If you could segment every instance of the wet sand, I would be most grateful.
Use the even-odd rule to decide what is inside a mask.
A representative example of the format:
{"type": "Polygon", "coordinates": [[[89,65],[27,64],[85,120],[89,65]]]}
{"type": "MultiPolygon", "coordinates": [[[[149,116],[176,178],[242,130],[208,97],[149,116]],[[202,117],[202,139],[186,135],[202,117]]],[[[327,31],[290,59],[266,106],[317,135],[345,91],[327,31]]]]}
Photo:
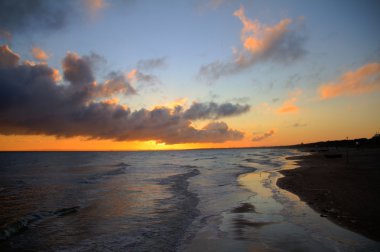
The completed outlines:
{"type": "Polygon", "coordinates": [[[336,223],[351,230],[362,234],[374,240],[380,241],[380,149],[349,149],[348,154],[348,161],[346,158],[346,150],[331,149],[318,152],[315,152],[308,156],[301,156],[288,158],[296,160],[300,167],[292,170],[284,170],[280,171],[285,177],[278,179],[277,184],[280,188],[287,190],[297,195],[311,207],[319,213],[322,218],[327,218],[336,223]]]}

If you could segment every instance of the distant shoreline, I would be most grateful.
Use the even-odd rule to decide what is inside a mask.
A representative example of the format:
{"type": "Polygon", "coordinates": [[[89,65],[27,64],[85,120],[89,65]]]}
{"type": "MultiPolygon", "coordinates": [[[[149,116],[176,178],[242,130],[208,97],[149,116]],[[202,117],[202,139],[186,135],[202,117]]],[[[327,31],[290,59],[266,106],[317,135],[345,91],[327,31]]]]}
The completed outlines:
{"type": "Polygon", "coordinates": [[[380,148],[363,148],[359,149],[351,148],[347,149],[343,148],[332,148],[313,152],[312,155],[291,157],[289,159],[296,160],[300,167],[292,170],[283,170],[279,172],[285,176],[277,180],[277,185],[281,188],[289,191],[299,196],[301,200],[306,202],[312,208],[319,213],[321,217],[326,217],[337,224],[364,235],[379,242],[380,240],[380,168],[380,148]],[[348,159],[345,158],[348,151],[348,159]]]}
{"type": "Polygon", "coordinates": [[[313,149],[324,148],[329,148],[348,147],[355,148],[359,147],[363,148],[380,148],[380,135],[376,135],[370,139],[364,138],[352,139],[336,140],[332,140],[309,143],[304,143],[293,145],[268,146],[240,147],[230,147],[208,148],[200,148],[178,149],[161,149],[153,150],[155,149],[137,150],[129,149],[121,150],[81,150],[59,149],[50,149],[28,150],[0,150],[0,152],[135,152],[142,151],[140,152],[171,151],[177,151],[200,150],[214,150],[237,149],[284,149],[295,148],[307,150],[313,149]]]}

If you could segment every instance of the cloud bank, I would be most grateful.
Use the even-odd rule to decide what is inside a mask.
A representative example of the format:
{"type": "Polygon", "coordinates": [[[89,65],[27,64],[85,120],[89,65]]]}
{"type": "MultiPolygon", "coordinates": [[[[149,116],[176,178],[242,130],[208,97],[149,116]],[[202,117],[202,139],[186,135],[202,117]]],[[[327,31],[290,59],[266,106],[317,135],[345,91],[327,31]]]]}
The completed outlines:
{"type": "Polygon", "coordinates": [[[300,34],[299,28],[292,26],[293,20],[289,19],[284,19],[272,26],[263,24],[258,20],[253,21],[245,16],[244,7],[240,7],[233,15],[239,18],[243,25],[241,32],[241,36],[242,50],[233,49],[234,57],[228,61],[224,62],[220,61],[216,61],[202,66],[199,71],[199,76],[209,81],[213,81],[218,79],[223,76],[237,73],[254,65],[260,62],[270,61],[287,64],[301,58],[306,52],[304,48],[305,37],[300,34]]]}
{"type": "Polygon", "coordinates": [[[352,96],[372,92],[380,90],[380,63],[375,62],[367,64],[359,68],[354,71],[350,71],[343,74],[338,80],[334,82],[324,83],[320,85],[319,90],[319,95],[321,99],[328,99],[340,96],[352,96]]]}
{"type": "Polygon", "coordinates": [[[69,52],[62,61],[63,76],[61,77],[57,69],[51,68],[46,63],[20,62],[20,57],[7,46],[0,46],[0,134],[41,135],[49,135],[61,137],[83,136],[92,139],[110,139],[119,141],[132,140],[153,140],[169,144],[203,142],[222,142],[230,140],[241,140],[245,134],[237,130],[230,129],[226,123],[222,122],[212,121],[203,128],[197,129],[192,126],[192,121],[199,120],[213,120],[225,117],[239,115],[248,111],[250,106],[230,103],[219,104],[213,103],[194,103],[187,109],[180,105],[173,107],[159,107],[149,110],[145,108],[133,111],[126,106],[118,104],[114,96],[119,95],[135,95],[136,91],[124,74],[112,73],[108,75],[109,79],[99,84],[95,79],[92,66],[94,58],[89,56],[82,57],[75,53],[69,52]]]}

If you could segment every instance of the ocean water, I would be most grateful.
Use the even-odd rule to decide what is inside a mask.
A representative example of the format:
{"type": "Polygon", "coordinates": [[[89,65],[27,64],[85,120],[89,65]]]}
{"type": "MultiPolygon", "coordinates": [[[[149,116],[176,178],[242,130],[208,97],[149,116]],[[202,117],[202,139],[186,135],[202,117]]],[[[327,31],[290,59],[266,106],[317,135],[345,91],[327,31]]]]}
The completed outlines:
{"type": "Polygon", "coordinates": [[[21,250],[36,251],[380,251],[379,243],[344,229],[322,218],[294,195],[278,188],[275,181],[281,176],[277,170],[295,168],[293,161],[286,160],[286,157],[300,154],[294,149],[227,149],[220,150],[157,151],[153,152],[30,152],[0,153],[0,251],[17,251],[21,250]]]}

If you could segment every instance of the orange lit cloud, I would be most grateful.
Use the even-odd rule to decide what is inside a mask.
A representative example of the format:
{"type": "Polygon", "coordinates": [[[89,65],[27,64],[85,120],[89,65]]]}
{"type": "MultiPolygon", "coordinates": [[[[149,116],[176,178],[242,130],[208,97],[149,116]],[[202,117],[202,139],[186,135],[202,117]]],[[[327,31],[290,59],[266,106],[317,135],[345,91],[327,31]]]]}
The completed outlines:
{"type": "Polygon", "coordinates": [[[105,100],[102,100],[102,103],[109,105],[122,106],[124,110],[128,109],[128,106],[126,105],[120,104],[120,99],[116,97],[108,99],[105,100]]]}
{"type": "Polygon", "coordinates": [[[149,85],[153,85],[157,83],[160,83],[159,79],[154,75],[152,74],[147,74],[142,72],[137,69],[132,69],[131,71],[126,74],[126,78],[127,78],[129,82],[134,83],[138,82],[149,85]]]}
{"type": "Polygon", "coordinates": [[[36,47],[34,47],[31,49],[31,53],[34,58],[39,61],[46,61],[49,57],[49,55],[44,51],[40,48],[36,47]]]}
{"type": "Polygon", "coordinates": [[[128,80],[131,81],[132,81],[136,78],[138,71],[137,69],[132,69],[127,75],[128,80]]]}
{"type": "Polygon", "coordinates": [[[54,69],[53,67],[52,79],[53,77],[53,79],[56,83],[62,80],[62,76],[60,74],[58,69],[54,69]]]}
{"type": "Polygon", "coordinates": [[[253,134],[252,142],[253,141],[261,141],[275,134],[275,130],[273,129],[272,129],[268,131],[263,134],[253,134]]]}
{"type": "Polygon", "coordinates": [[[87,0],[85,1],[86,5],[92,14],[94,14],[98,11],[105,8],[108,4],[103,0],[87,0]]]}
{"type": "Polygon", "coordinates": [[[283,113],[296,112],[299,110],[299,107],[294,104],[297,100],[296,98],[291,98],[283,103],[283,104],[278,110],[279,113],[283,113]]]}
{"type": "Polygon", "coordinates": [[[268,26],[261,24],[258,20],[252,21],[244,15],[244,8],[242,7],[233,13],[242,21],[243,27],[241,33],[241,40],[244,48],[254,54],[260,54],[265,53],[269,50],[274,47],[277,42],[281,39],[288,30],[287,27],[293,22],[289,19],[285,19],[281,21],[277,24],[273,26],[268,26]]]}
{"type": "Polygon", "coordinates": [[[244,8],[242,5],[238,10],[232,13],[242,21],[243,26],[240,37],[242,45],[241,50],[233,48],[233,58],[226,62],[216,61],[202,66],[199,71],[199,77],[205,78],[209,81],[217,80],[222,76],[237,73],[260,62],[271,61],[281,63],[290,63],[302,57],[306,52],[303,48],[305,38],[299,34],[298,27],[292,27],[293,20],[289,19],[284,19],[272,26],[263,24],[257,19],[253,21],[246,17],[244,8]]]}
{"type": "Polygon", "coordinates": [[[184,108],[187,107],[188,99],[189,98],[183,97],[184,98],[179,98],[175,100],[168,103],[166,103],[162,105],[157,105],[152,108],[162,108],[166,107],[167,108],[174,109],[174,108],[179,106],[184,108]]]}
{"type": "Polygon", "coordinates": [[[176,106],[180,106],[184,107],[187,103],[188,102],[188,98],[184,97],[182,98],[180,98],[173,101],[167,105],[167,106],[171,108],[175,108],[176,106]]]}
{"type": "Polygon", "coordinates": [[[299,107],[295,104],[298,100],[298,98],[301,94],[302,92],[301,90],[297,90],[295,91],[289,95],[290,97],[290,98],[284,101],[282,105],[278,108],[277,112],[280,113],[294,113],[299,111],[299,107]]]}
{"type": "Polygon", "coordinates": [[[327,99],[336,97],[341,96],[352,96],[372,92],[380,89],[380,63],[369,63],[359,68],[354,71],[350,71],[343,74],[336,82],[332,82],[321,84],[319,88],[319,95],[321,99],[327,99]]]}
{"type": "Polygon", "coordinates": [[[103,101],[103,103],[108,104],[115,104],[113,105],[118,104],[119,104],[119,99],[115,97],[115,98],[108,99],[103,101]]]}

